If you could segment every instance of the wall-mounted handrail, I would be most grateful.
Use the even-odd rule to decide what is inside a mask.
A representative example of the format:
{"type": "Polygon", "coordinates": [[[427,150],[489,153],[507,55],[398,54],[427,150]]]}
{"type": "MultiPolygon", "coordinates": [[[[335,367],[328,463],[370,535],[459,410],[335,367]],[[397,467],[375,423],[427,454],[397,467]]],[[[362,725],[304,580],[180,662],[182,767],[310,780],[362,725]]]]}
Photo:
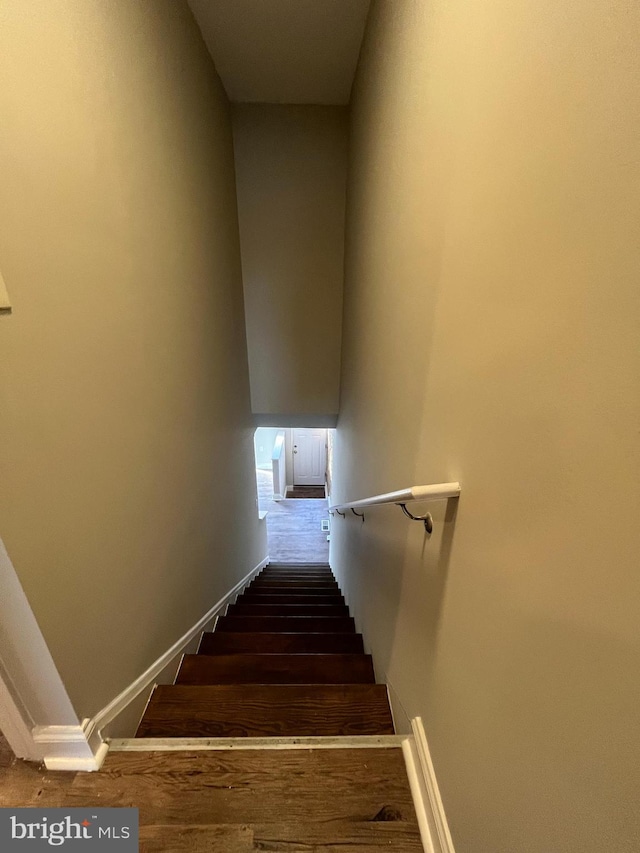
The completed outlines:
{"type": "Polygon", "coordinates": [[[410,502],[421,502],[460,497],[461,488],[458,482],[413,486],[407,489],[377,495],[355,501],[331,505],[328,511],[343,516],[346,510],[355,510],[379,505],[390,504],[397,505],[401,507],[405,515],[411,519],[424,522],[427,532],[432,533],[432,521],[430,512],[423,516],[414,516],[406,508],[406,504],[410,502]]]}
{"type": "Polygon", "coordinates": [[[382,504],[403,504],[416,501],[430,501],[460,496],[461,488],[458,482],[445,483],[419,486],[413,486],[407,489],[386,493],[355,501],[337,504],[329,507],[331,511],[360,508],[382,504]]]}

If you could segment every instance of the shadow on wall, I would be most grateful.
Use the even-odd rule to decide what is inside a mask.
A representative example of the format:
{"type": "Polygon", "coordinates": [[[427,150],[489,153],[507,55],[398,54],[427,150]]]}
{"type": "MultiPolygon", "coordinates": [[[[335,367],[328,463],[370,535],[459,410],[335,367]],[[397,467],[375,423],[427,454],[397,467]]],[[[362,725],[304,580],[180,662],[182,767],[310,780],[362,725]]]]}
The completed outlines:
{"type": "MultiPolygon", "coordinates": [[[[407,654],[411,655],[414,672],[413,678],[421,681],[424,686],[418,688],[418,693],[424,694],[438,656],[438,644],[442,617],[446,599],[447,586],[450,576],[450,565],[456,526],[459,498],[428,505],[434,520],[434,532],[430,535],[415,522],[410,522],[411,527],[406,538],[414,544],[404,551],[404,561],[398,576],[401,588],[397,610],[389,616],[392,627],[391,644],[388,648],[386,676],[391,685],[406,696],[408,690],[400,688],[407,669],[407,654]],[[417,550],[421,536],[421,548],[417,550]]],[[[409,719],[421,713],[417,706],[404,709],[409,719]]]]}
{"type": "Polygon", "coordinates": [[[376,643],[372,648],[378,680],[393,682],[393,670],[410,643],[412,657],[420,660],[422,667],[429,668],[436,654],[441,613],[445,598],[459,498],[427,505],[434,518],[434,532],[429,536],[421,522],[408,521],[395,506],[371,508],[365,512],[365,523],[349,515],[344,519],[334,516],[332,523],[332,534],[340,551],[348,554],[344,564],[350,569],[340,579],[352,607],[358,629],[362,631],[367,644],[376,643]],[[375,590],[377,595],[357,597],[353,594],[357,588],[375,590]],[[419,561],[413,555],[418,551],[420,536],[422,540],[419,561]],[[404,564],[399,565],[399,557],[405,554],[404,564]],[[413,547],[407,548],[411,540],[413,547]]]}

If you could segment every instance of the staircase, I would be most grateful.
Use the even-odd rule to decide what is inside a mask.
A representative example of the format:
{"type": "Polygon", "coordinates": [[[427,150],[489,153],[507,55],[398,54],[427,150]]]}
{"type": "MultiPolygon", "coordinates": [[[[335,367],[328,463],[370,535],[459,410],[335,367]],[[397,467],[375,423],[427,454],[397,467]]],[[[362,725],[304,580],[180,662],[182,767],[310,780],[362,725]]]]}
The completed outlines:
{"type": "Polygon", "coordinates": [[[330,567],[276,565],[266,567],[218,621],[214,632],[204,634],[197,654],[185,655],[174,684],[156,687],[138,728],[137,737],[282,737],[391,735],[395,733],[385,685],[376,684],[371,656],[364,654],[362,637],[357,631],[330,567]]]}
{"type": "Polygon", "coordinates": [[[101,806],[135,804],[140,808],[141,848],[146,853],[165,851],[209,851],[215,853],[250,853],[261,850],[288,853],[335,853],[347,849],[360,853],[378,853],[389,850],[418,853],[423,850],[400,743],[396,738],[385,685],[375,684],[373,665],[328,565],[268,565],[218,620],[213,632],[203,634],[198,653],[184,656],[174,684],[155,687],[134,739],[112,745],[102,774],[101,806]]]}

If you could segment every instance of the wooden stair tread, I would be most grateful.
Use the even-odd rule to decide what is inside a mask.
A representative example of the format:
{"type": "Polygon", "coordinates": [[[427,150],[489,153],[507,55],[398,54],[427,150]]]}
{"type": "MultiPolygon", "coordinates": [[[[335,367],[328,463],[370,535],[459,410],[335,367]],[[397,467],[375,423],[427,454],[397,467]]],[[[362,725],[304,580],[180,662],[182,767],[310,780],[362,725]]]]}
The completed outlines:
{"type": "Polygon", "coordinates": [[[280,572],[282,571],[271,572],[263,571],[257,575],[255,579],[303,579],[327,580],[336,581],[335,577],[329,572],[310,572],[306,573],[296,572],[280,572]]]}
{"type": "Polygon", "coordinates": [[[314,578],[298,578],[294,580],[289,578],[257,578],[249,583],[250,589],[263,588],[267,589],[271,586],[289,586],[293,588],[298,586],[309,587],[313,589],[339,589],[337,580],[317,580],[314,578]]]}
{"type": "Polygon", "coordinates": [[[184,655],[176,680],[177,684],[334,684],[375,683],[371,656],[362,654],[257,654],[246,653],[214,656],[200,655],[184,655]]]}
{"type": "Polygon", "coordinates": [[[284,594],[258,593],[246,592],[236,598],[236,603],[277,604],[313,604],[340,605],[345,603],[342,595],[312,595],[284,594]]]}
{"type": "Polygon", "coordinates": [[[393,725],[385,686],[374,684],[324,685],[251,685],[202,686],[180,685],[161,685],[154,690],[137,732],[137,737],[174,737],[178,736],[207,737],[281,736],[381,735],[394,733],[393,725]]]}
{"type": "Polygon", "coordinates": [[[321,617],[299,616],[220,616],[216,624],[216,630],[227,631],[274,632],[297,633],[327,632],[334,633],[355,633],[355,625],[352,617],[321,617]]]}
{"type": "Polygon", "coordinates": [[[332,588],[320,587],[291,587],[284,583],[281,583],[273,586],[264,587],[257,587],[249,586],[245,588],[243,595],[250,594],[275,594],[280,595],[284,594],[309,595],[325,596],[328,595],[341,595],[339,587],[332,588]]]}
{"type": "Polygon", "coordinates": [[[284,584],[287,585],[291,583],[295,584],[302,583],[309,583],[322,585],[323,584],[330,585],[332,589],[336,589],[338,585],[337,581],[333,580],[330,578],[312,578],[298,577],[292,578],[288,577],[284,578],[280,578],[274,575],[269,575],[269,577],[262,577],[254,578],[252,584],[264,583],[264,582],[284,584]]]}
{"type": "Polygon", "coordinates": [[[205,655],[255,653],[298,653],[302,654],[325,653],[363,653],[363,635],[354,633],[277,633],[229,632],[217,631],[204,633],[201,639],[198,654],[205,655]]]}
{"type": "MultiPolygon", "coordinates": [[[[321,824],[317,831],[334,823],[356,821],[370,822],[384,804],[400,810],[404,822],[415,821],[402,749],[367,749],[311,750],[270,750],[109,752],[99,774],[79,772],[68,789],[67,807],[95,804],[98,781],[100,806],[113,807],[132,805],[139,807],[141,825],[171,826],[189,824],[203,826],[214,824],[269,824],[275,820],[321,824]],[[206,796],[196,795],[197,791],[206,791],[206,796]],[[286,802],[286,816],[282,811],[286,802]]],[[[289,846],[289,853],[297,853],[298,846],[289,846]]],[[[163,850],[174,850],[168,843],[163,850]]]]}
{"type": "Polygon", "coordinates": [[[234,604],[229,605],[226,616],[306,616],[329,617],[349,617],[349,612],[346,604],[331,605],[319,604],[280,604],[258,603],[240,600],[234,604]]]}
{"type": "Polygon", "coordinates": [[[274,582],[288,584],[302,584],[306,583],[319,584],[327,584],[337,588],[337,582],[333,577],[307,576],[302,575],[290,576],[268,575],[266,576],[260,575],[253,579],[251,583],[274,582]]]}
{"type": "Polygon", "coordinates": [[[316,566],[305,567],[291,565],[293,566],[268,566],[263,568],[258,574],[276,573],[289,574],[310,574],[329,575],[333,576],[333,572],[330,567],[316,566]]]}

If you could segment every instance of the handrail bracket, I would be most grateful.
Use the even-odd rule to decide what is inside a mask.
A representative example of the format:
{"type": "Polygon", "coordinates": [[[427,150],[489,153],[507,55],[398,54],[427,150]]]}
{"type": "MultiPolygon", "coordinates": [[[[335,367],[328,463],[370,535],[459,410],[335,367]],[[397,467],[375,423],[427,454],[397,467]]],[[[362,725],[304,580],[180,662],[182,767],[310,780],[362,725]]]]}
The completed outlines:
{"type": "Polygon", "coordinates": [[[415,521],[421,521],[424,523],[425,531],[429,534],[431,534],[433,530],[433,519],[431,513],[427,512],[424,516],[414,516],[407,508],[405,502],[397,504],[408,518],[415,521]]]}

